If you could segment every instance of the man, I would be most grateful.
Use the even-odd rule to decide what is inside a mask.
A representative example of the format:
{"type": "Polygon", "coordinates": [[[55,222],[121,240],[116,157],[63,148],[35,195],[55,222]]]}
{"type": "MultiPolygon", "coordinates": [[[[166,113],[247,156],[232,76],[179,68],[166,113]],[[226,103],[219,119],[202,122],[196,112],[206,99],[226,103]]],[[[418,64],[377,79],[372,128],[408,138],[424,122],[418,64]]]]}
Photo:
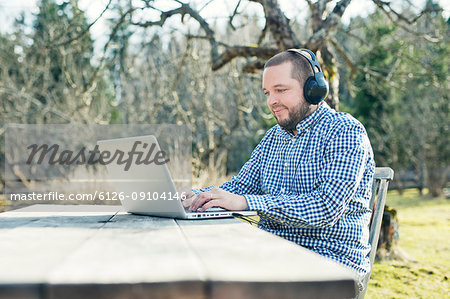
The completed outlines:
{"type": "Polygon", "coordinates": [[[369,269],[368,226],[371,214],[368,206],[371,190],[374,168],[373,153],[364,127],[349,114],[336,112],[323,102],[317,103],[313,100],[305,100],[305,81],[320,77],[313,70],[314,55],[303,52],[288,50],[275,55],[265,64],[262,83],[268,106],[279,124],[269,130],[254,150],[250,158],[235,177],[218,188],[208,188],[194,191],[184,203],[189,209],[203,211],[214,206],[222,207],[229,210],[256,210],[260,216],[258,227],[289,240],[339,262],[352,268],[362,277],[369,269]]]}

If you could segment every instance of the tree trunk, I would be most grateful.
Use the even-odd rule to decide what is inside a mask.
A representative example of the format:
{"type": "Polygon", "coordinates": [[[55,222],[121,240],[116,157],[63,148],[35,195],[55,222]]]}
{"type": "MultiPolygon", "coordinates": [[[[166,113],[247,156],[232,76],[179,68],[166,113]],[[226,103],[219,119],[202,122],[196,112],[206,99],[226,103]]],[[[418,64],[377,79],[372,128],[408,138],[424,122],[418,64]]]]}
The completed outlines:
{"type": "Polygon", "coordinates": [[[330,105],[329,106],[339,112],[339,75],[336,63],[336,56],[334,52],[332,52],[328,46],[324,46],[319,52],[318,50],[318,55],[322,58],[321,65],[323,69],[324,74],[327,79],[329,83],[329,92],[326,98],[326,102],[330,105]]]}
{"type": "Polygon", "coordinates": [[[428,179],[428,183],[429,193],[430,193],[432,197],[438,197],[443,196],[443,188],[445,187],[446,181],[447,167],[437,166],[431,166],[427,168],[428,179]]]}
{"type": "Polygon", "coordinates": [[[412,262],[416,261],[414,257],[411,256],[406,252],[398,246],[399,234],[399,223],[396,210],[386,206],[384,210],[380,233],[376,255],[376,260],[393,260],[391,259],[399,260],[407,262],[412,262]]]}
{"type": "Polygon", "coordinates": [[[399,233],[399,224],[397,216],[397,210],[393,209],[386,206],[384,210],[380,232],[377,250],[376,256],[376,260],[391,259],[395,258],[395,249],[398,245],[399,233]]]}

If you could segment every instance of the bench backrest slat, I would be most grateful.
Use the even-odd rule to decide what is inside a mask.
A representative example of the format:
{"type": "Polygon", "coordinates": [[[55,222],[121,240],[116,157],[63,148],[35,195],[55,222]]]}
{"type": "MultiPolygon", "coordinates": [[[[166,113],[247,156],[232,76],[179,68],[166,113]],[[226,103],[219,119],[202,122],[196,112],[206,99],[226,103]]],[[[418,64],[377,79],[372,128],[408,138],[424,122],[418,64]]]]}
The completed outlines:
{"type": "Polygon", "coordinates": [[[367,289],[368,281],[369,281],[376,254],[379,237],[385,204],[389,181],[393,180],[394,172],[391,168],[387,167],[377,167],[375,169],[373,185],[372,190],[372,195],[368,206],[372,208],[372,217],[370,225],[369,238],[369,243],[371,247],[371,250],[369,255],[371,268],[370,272],[367,274],[363,281],[363,285],[364,289],[360,292],[359,299],[364,298],[367,289]]]}

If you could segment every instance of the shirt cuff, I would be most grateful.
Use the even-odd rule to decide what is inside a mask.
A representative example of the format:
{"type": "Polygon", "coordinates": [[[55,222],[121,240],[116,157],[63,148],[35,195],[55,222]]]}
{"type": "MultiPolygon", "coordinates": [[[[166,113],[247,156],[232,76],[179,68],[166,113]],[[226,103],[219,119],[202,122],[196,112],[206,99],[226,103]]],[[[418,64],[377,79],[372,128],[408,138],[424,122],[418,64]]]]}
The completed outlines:
{"type": "Polygon", "coordinates": [[[273,197],[269,194],[263,195],[254,195],[248,194],[243,196],[246,198],[249,209],[250,210],[255,210],[264,212],[269,210],[269,209],[273,207],[273,204],[270,198],[273,197]]]}
{"type": "Polygon", "coordinates": [[[215,186],[211,186],[206,188],[200,189],[192,189],[192,192],[196,194],[197,194],[208,191],[214,187],[215,186]]]}

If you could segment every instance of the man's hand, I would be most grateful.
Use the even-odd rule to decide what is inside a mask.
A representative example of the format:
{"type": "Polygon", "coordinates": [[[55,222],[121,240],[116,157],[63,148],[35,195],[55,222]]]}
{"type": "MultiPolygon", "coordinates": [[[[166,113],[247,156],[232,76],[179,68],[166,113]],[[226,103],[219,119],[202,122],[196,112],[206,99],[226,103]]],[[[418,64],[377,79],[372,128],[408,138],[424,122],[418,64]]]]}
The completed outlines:
{"type": "Polygon", "coordinates": [[[185,197],[182,201],[182,204],[186,210],[187,209],[190,208],[194,199],[196,198],[196,194],[194,192],[190,191],[186,193],[185,197]]]}
{"type": "Polygon", "coordinates": [[[234,194],[224,190],[216,187],[208,191],[197,194],[197,196],[187,196],[183,204],[186,208],[190,204],[190,210],[194,211],[198,211],[202,212],[212,207],[220,207],[229,210],[244,210],[248,209],[247,201],[244,196],[234,194]],[[190,203],[186,201],[192,201],[190,203]]]}

